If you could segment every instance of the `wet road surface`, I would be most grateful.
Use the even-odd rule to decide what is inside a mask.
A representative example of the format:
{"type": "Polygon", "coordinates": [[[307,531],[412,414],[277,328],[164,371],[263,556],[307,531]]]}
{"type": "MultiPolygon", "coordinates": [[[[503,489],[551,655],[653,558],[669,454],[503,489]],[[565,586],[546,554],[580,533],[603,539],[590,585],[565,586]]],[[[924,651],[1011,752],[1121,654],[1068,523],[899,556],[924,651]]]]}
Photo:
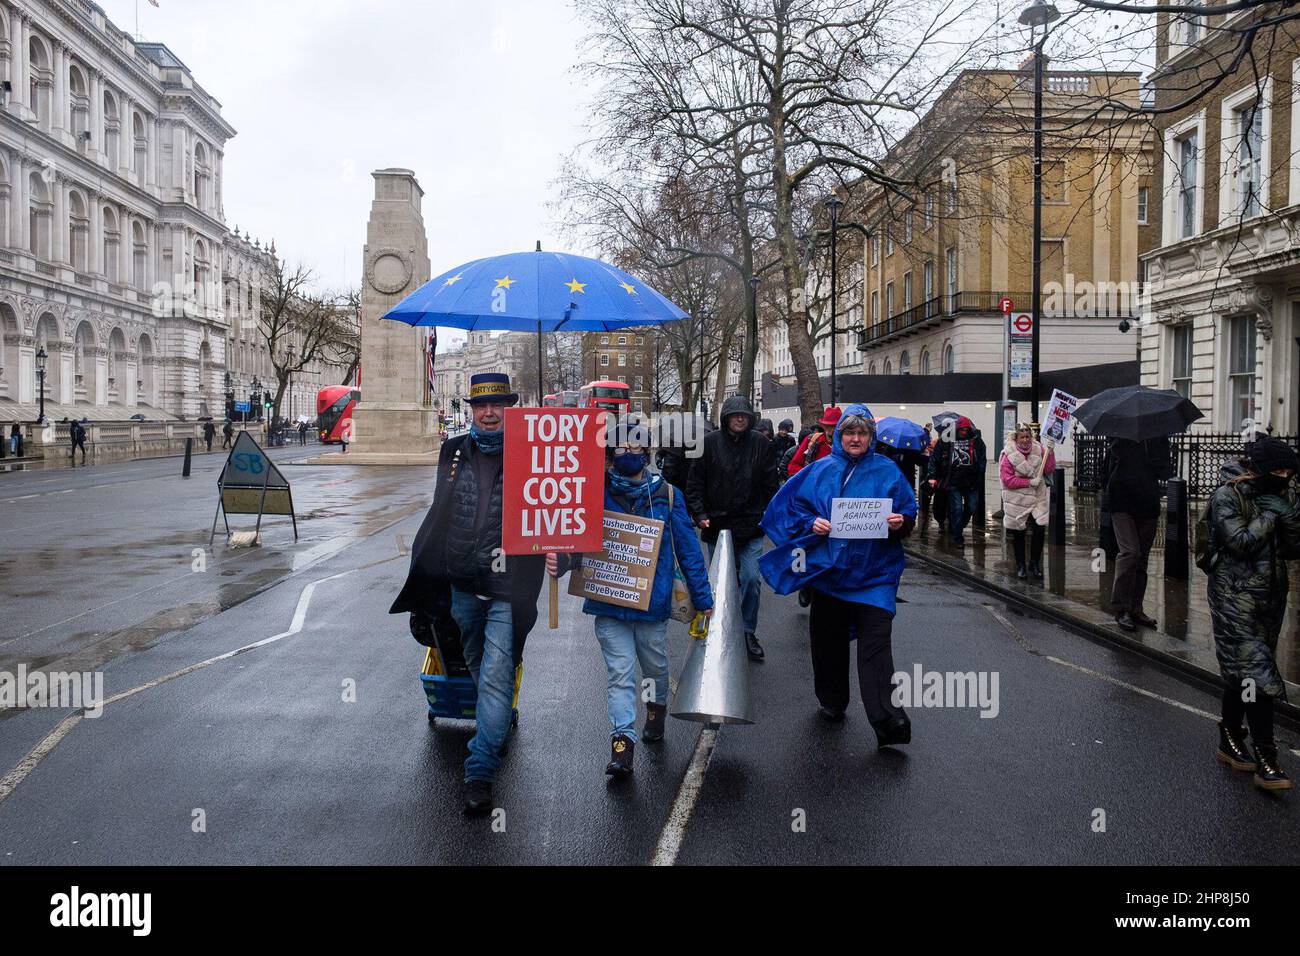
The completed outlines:
{"type": "MultiPolygon", "coordinates": [[[[1216,698],[1124,652],[1093,644],[1051,623],[1014,614],[972,589],[916,564],[906,573],[894,632],[895,668],[997,673],[997,716],[983,719],[976,708],[911,707],[914,743],[880,753],[858,702],[840,726],[820,722],[812,693],[805,609],[765,591],[760,626],[768,662],[750,667],[757,725],[722,727],[687,816],[669,825],[702,732],[699,725],[670,719],[665,743],[638,746],[633,779],[611,786],[602,772],[608,755],[604,667],[589,619],[562,593],[559,630],[538,626],[529,640],[518,730],[494,792],[498,824],[460,816],[461,767],[470,724],[428,723],[417,674],[421,655],[402,618],[385,613],[406,572],[400,542],[411,542],[429,496],[413,471],[320,466],[287,469],[300,510],[325,509],[320,535],[293,548],[287,525],[262,553],[217,551],[202,574],[189,571],[188,545],[210,526],[214,473],[187,483],[146,472],[127,487],[83,488],[86,502],[123,498],[122,510],[93,517],[118,546],[116,553],[66,558],[88,583],[44,613],[40,601],[24,605],[26,626],[46,629],[4,646],[7,663],[51,655],[71,660],[102,658],[106,694],[126,694],[93,719],[38,708],[0,721],[0,835],[0,863],[648,863],[668,846],[683,863],[1300,863],[1300,815],[1293,797],[1266,795],[1214,760],[1216,698]],[[58,622],[115,587],[137,592],[153,580],[156,590],[89,615],[139,629],[169,608],[216,601],[210,611],[138,642],[104,647],[88,625],[58,622]],[[117,566],[134,547],[158,565],[144,581],[117,566]],[[245,590],[221,609],[222,570],[236,570],[245,590]],[[49,751],[28,773],[16,768],[44,741],[49,751]],[[293,571],[294,561],[323,546],[338,548],[293,571]],[[190,579],[174,586],[167,551],[190,579]]],[[[683,625],[670,623],[671,659],[679,672],[688,642],[683,625]]],[[[1282,730],[1284,761],[1300,770],[1293,734],[1282,730]]]]}

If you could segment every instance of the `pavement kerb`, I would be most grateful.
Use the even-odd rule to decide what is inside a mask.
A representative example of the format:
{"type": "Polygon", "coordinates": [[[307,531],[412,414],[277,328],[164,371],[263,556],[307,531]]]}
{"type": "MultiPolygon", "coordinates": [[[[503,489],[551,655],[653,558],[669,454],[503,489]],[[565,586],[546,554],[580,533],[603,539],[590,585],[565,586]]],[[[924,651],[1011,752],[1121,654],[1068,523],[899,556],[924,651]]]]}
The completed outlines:
{"type": "MultiPolygon", "coordinates": [[[[1098,644],[1120,648],[1137,654],[1199,689],[1211,691],[1217,696],[1222,694],[1224,683],[1218,672],[1127,637],[1122,632],[1114,631],[1072,614],[1051,603],[1035,600],[1030,596],[1005,587],[986,577],[954,566],[934,557],[905,546],[907,555],[942,573],[948,574],[1014,605],[1055,622],[1098,644]]],[[[1276,715],[1294,730],[1300,731],[1300,707],[1290,701],[1275,701],[1276,715]]]]}

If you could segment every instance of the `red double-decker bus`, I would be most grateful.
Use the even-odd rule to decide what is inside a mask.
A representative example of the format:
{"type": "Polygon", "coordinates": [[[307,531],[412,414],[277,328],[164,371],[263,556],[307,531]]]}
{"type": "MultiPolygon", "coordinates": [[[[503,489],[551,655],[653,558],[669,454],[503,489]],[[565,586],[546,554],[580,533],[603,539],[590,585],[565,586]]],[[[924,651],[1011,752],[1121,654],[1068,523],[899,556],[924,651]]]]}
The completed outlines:
{"type": "Polygon", "coordinates": [[[613,411],[623,415],[629,412],[631,407],[629,385],[615,380],[600,380],[588,383],[579,390],[578,407],[593,407],[613,411]]]}
{"type": "Polygon", "coordinates": [[[336,444],[351,440],[353,411],[360,398],[360,390],[349,386],[328,386],[318,390],[317,403],[317,424],[320,441],[327,444],[336,444]]]}
{"type": "Polygon", "coordinates": [[[572,390],[544,395],[543,401],[543,407],[578,407],[580,391],[572,390]]]}

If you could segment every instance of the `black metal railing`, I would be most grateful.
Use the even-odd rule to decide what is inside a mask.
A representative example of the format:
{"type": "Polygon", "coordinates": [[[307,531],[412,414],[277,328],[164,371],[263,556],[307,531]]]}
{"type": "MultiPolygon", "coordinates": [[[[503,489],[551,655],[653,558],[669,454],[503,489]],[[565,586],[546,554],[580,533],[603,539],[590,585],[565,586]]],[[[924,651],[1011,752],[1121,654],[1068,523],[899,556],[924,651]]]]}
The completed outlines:
{"type": "MultiPolygon", "coordinates": [[[[1223,465],[1244,453],[1245,442],[1240,434],[1194,432],[1170,436],[1171,450],[1175,458],[1176,474],[1187,481],[1187,490],[1190,497],[1208,497],[1220,483],[1220,471],[1223,465]]],[[[1074,437],[1074,485],[1078,491],[1099,492],[1104,485],[1103,463],[1107,436],[1076,433],[1074,437]]],[[[1300,436],[1278,436],[1300,450],[1300,436]]]]}
{"type": "Polygon", "coordinates": [[[889,316],[866,328],[859,334],[860,348],[872,342],[889,337],[937,318],[948,317],[961,313],[988,312],[998,312],[1001,300],[1009,297],[1014,301],[1028,302],[1028,293],[1015,293],[984,291],[959,291],[933,297],[902,312],[889,316]]]}

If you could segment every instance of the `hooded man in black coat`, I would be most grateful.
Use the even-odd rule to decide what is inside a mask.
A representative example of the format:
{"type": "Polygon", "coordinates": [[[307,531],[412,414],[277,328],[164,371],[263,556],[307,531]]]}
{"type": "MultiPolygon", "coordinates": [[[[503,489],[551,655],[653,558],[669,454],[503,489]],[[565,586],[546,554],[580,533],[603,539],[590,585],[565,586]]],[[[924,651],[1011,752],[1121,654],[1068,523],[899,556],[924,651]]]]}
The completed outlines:
{"type": "Polygon", "coordinates": [[[761,581],[758,559],[762,552],[763,533],[758,525],[778,486],[775,467],[775,447],[773,442],[756,431],[757,418],[749,401],[734,394],[723,402],[721,414],[722,427],[705,437],[701,456],[693,461],[687,482],[686,495],[688,507],[710,548],[710,563],[719,531],[731,529],[735,550],[747,650],[751,660],[763,661],[764,652],[756,637],[761,581]]]}
{"type": "Polygon", "coordinates": [[[501,552],[503,480],[504,410],[518,401],[504,373],[473,374],[468,400],[474,420],[469,432],[447,440],[441,450],[434,501],[414,541],[409,575],[389,613],[411,612],[411,632],[421,644],[432,645],[432,633],[461,647],[477,689],[476,729],[465,765],[465,813],[478,816],[491,811],[491,787],[500,764],[500,753],[512,723],[515,674],[528,633],[536,622],[538,597],[544,578],[545,556],[506,556],[501,552]]]}

